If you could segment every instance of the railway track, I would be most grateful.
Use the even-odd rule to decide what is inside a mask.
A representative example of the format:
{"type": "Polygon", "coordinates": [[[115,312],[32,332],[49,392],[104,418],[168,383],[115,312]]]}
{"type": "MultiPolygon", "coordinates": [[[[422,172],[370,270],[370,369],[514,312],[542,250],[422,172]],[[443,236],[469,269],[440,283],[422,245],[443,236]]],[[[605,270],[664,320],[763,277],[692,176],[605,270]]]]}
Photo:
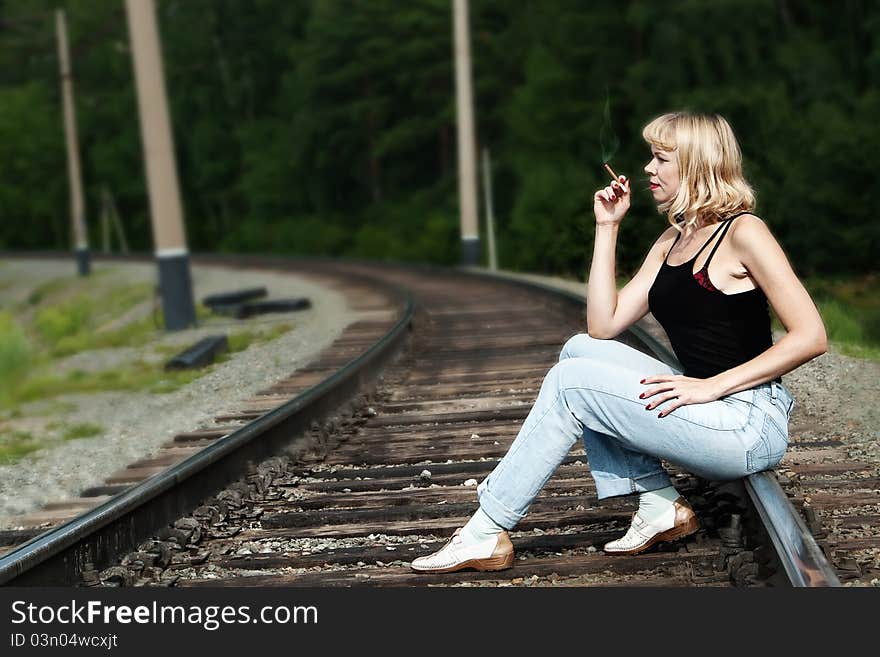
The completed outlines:
{"type": "MultiPolygon", "coordinates": [[[[269,388],[259,399],[219,419],[226,424],[179,436],[168,449],[186,448],[185,458],[140,464],[145,480],[102,492],[110,497],[99,506],[33,539],[0,558],[0,582],[95,585],[230,586],[556,586],[615,585],[686,586],[839,585],[837,572],[828,565],[810,530],[829,548],[820,517],[808,510],[820,499],[856,523],[875,523],[858,503],[865,491],[839,485],[833,498],[788,491],[801,514],[795,513],[772,473],[718,485],[672,469],[676,484],[696,508],[703,529],[687,539],[634,557],[604,556],[601,545],[626,530],[633,508],[631,499],[597,500],[582,447],[574,448],[511,537],[518,553],[514,568],[503,572],[414,575],[407,563],[437,548],[476,508],[475,486],[505,453],[566,339],[583,328],[583,303],[574,295],[493,277],[439,269],[240,258],[236,264],[284,267],[346,289],[376,314],[375,320],[350,326],[316,364],[269,388]]],[[[798,446],[780,481],[804,486],[815,473],[851,472],[853,464],[839,461],[814,467],[838,449],[833,440],[798,446]]],[[[619,339],[666,360],[673,356],[647,331],[636,328],[619,339]]],[[[228,260],[209,258],[204,264],[228,264],[228,260]]]]}

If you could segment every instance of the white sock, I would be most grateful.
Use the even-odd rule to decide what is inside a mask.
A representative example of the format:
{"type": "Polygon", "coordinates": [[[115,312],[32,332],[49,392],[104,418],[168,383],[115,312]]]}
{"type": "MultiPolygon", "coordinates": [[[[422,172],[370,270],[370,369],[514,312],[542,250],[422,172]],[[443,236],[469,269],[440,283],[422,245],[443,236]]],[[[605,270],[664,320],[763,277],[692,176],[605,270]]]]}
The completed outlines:
{"type": "Polygon", "coordinates": [[[658,518],[671,507],[673,503],[680,495],[676,489],[672,486],[668,486],[664,488],[646,492],[641,494],[639,498],[639,505],[638,514],[644,521],[651,522],[658,518]]]}
{"type": "Polygon", "coordinates": [[[463,543],[466,545],[486,540],[495,536],[505,529],[494,522],[480,507],[478,509],[464,526],[460,534],[463,543]]]}

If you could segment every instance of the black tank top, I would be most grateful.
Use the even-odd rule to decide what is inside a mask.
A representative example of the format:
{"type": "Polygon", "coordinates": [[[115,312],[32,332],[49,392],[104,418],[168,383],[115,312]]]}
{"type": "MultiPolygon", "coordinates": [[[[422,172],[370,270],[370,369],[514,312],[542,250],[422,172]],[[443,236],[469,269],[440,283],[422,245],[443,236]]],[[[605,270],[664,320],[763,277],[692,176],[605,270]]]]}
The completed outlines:
{"type": "MultiPolygon", "coordinates": [[[[650,289],[648,298],[650,311],[665,330],[687,377],[707,378],[744,363],[770,348],[773,344],[767,298],[760,288],[734,294],[726,294],[716,289],[709,279],[708,267],[717,249],[736,217],[747,213],[743,212],[723,220],[696,255],[686,262],[675,266],[668,264],[668,253],[650,289]],[[719,233],[721,234],[701,270],[694,275],[693,263],[719,233]]],[[[669,252],[681,236],[680,232],[669,252]]]]}

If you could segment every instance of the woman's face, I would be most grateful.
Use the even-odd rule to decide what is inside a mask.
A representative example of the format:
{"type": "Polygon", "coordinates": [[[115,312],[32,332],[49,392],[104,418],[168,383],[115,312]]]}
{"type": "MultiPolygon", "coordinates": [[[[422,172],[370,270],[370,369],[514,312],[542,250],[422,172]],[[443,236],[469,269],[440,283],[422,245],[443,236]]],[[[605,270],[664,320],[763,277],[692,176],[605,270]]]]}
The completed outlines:
{"type": "Polygon", "coordinates": [[[677,151],[666,151],[652,145],[652,158],[643,170],[649,175],[650,188],[655,202],[661,204],[674,198],[678,191],[680,179],[677,155],[677,151]]]}

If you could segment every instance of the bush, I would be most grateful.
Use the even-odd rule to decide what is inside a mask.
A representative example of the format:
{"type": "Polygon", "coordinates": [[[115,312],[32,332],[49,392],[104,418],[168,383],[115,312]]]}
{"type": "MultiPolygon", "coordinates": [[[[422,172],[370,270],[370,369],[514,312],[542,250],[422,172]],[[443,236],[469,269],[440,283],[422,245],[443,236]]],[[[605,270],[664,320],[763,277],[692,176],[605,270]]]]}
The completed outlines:
{"type": "Polygon", "coordinates": [[[38,312],[34,321],[34,325],[39,334],[48,347],[53,350],[66,338],[71,338],[90,329],[91,309],[91,303],[86,298],[79,298],[75,300],[62,305],[42,309],[38,312]]]}
{"type": "Polygon", "coordinates": [[[32,349],[27,338],[22,330],[9,313],[0,312],[0,399],[8,398],[11,394],[11,386],[31,364],[33,357],[32,349]]]}

